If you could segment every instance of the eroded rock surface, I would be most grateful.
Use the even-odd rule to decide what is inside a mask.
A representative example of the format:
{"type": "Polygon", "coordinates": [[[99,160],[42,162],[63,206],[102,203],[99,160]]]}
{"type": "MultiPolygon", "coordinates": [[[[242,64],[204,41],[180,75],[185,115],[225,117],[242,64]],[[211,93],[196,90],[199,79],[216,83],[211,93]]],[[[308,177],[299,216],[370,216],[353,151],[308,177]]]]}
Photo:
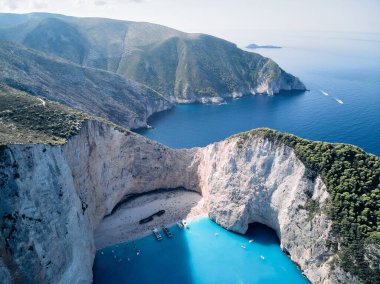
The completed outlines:
{"type": "Polygon", "coordinates": [[[141,193],[164,187],[197,189],[197,177],[192,169],[193,150],[175,151],[128,131],[121,132],[98,122],[88,122],[80,131],[79,135],[73,137],[64,146],[36,145],[10,145],[1,149],[1,159],[0,170],[1,186],[0,195],[1,201],[0,212],[2,216],[0,246],[1,250],[0,267],[0,275],[4,275],[5,282],[38,283],[90,283],[92,279],[92,265],[95,253],[93,231],[105,214],[109,214],[117,202],[126,194],[141,193]]]}
{"type": "Polygon", "coordinates": [[[95,251],[93,232],[103,217],[111,212],[114,207],[125,195],[148,192],[156,189],[181,187],[200,192],[208,209],[210,218],[222,226],[235,232],[244,233],[249,223],[260,222],[274,229],[281,240],[281,246],[289,252],[292,260],[298,264],[309,279],[314,283],[360,283],[344,272],[329,265],[335,255],[328,249],[331,227],[331,223],[323,209],[330,196],[320,177],[310,178],[304,165],[296,156],[293,149],[258,136],[252,137],[242,143],[237,137],[205,147],[186,150],[173,150],[131,132],[116,130],[111,126],[91,121],[85,124],[78,135],[73,137],[64,145],[57,146],[43,145],[11,145],[1,148],[0,171],[1,224],[0,246],[1,250],[0,265],[0,274],[5,283],[14,282],[43,283],[90,283],[92,279],[92,267],[95,251]]]}
{"type": "Polygon", "coordinates": [[[249,223],[259,222],[273,228],[276,232],[281,242],[281,247],[289,253],[292,260],[297,263],[311,282],[316,283],[339,283],[338,279],[346,283],[356,283],[354,279],[348,279],[346,274],[339,270],[332,270],[330,263],[334,257],[327,244],[330,239],[331,228],[332,222],[321,209],[311,213],[308,204],[312,203],[317,204],[318,208],[324,208],[329,197],[328,191],[320,177],[313,179],[308,178],[307,170],[302,162],[296,156],[293,149],[282,144],[278,144],[260,137],[255,137],[241,144],[238,138],[234,138],[218,143],[213,144],[199,151],[201,163],[198,169],[203,196],[208,199],[209,209],[209,217],[222,226],[230,230],[240,233],[245,233],[249,223]]]}

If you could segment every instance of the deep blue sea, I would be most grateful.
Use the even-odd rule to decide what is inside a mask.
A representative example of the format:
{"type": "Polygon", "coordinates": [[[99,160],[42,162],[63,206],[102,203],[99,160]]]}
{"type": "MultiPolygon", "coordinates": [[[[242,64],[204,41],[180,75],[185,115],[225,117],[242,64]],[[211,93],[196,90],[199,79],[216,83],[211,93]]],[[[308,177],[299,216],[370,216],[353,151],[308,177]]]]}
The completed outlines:
{"type": "MultiPolygon", "coordinates": [[[[175,148],[187,148],[206,145],[213,142],[222,140],[231,135],[258,127],[268,127],[295,134],[308,139],[355,144],[367,151],[380,156],[380,34],[308,32],[263,32],[245,30],[232,32],[229,39],[243,46],[250,43],[280,45],[282,49],[258,49],[254,51],[276,61],[285,70],[300,78],[310,91],[299,94],[285,94],[274,96],[258,95],[230,101],[221,105],[204,105],[198,104],[180,105],[171,110],[153,115],[148,123],[155,128],[138,132],[149,138],[175,148]]],[[[298,269],[281,251],[275,234],[272,230],[260,225],[251,226],[246,236],[242,236],[228,232],[207,219],[191,222],[191,229],[187,231],[179,231],[176,227],[172,229],[175,235],[173,239],[165,239],[159,243],[151,236],[132,242],[106,248],[97,252],[94,267],[94,283],[192,283],[197,284],[218,283],[258,283],[262,284],[287,283],[296,284],[307,283],[298,269]],[[140,256],[136,256],[136,250],[141,250],[140,256]],[[253,244],[249,244],[248,239],[254,239],[253,244]]]]}
{"type": "Polygon", "coordinates": [[[311,91],[293,95],[287,94],[274,96],[258,95],[230,101],[222,105],[204,105],[198,104],[178,105],[174,109],[153,115],[148,123],[155,129],[141,130],[137,132],[174,148],[188,148],[196,146],[204,146],[213,142],[222,140],[236,133],[260,127],[268,127],[310,139],[332,142],[342,142],[356,145],[371,153],[380,156],[380,34],[336,33],[315,32],[311,33],[274,33],[252,36],[243,31],[241,36],[237,33],[232,39],[242,45],[253,42],[261,44],[270,44],[284,46],[280,49],[254,49],[259,53],[274,60],[285,70],[300,78],[311,91]],[[254,40],[261,37],[260,41],[254,40]]]}
{"type": "Polygon", "coordinates": [[[309,283],[297,268],[280,249],[278,240],[273,230],[259,224],[251,225],[246,235],[240,235],[232,233],[222,228],[207,218],[200,218],[189,223],[190,230],[180,229],[176,226],[169,228],[174,235],[171,239],[164,236],[162,241],[157,241],[153,234],[135,241],[105,248],[97,251],[94,266],[94,283],[111,283],[162,284],[166,283],[191,284],[241,283],[264,284],[305,284],[309,283]],[[252,244],[248,240],[253,240],[252,244]]]}

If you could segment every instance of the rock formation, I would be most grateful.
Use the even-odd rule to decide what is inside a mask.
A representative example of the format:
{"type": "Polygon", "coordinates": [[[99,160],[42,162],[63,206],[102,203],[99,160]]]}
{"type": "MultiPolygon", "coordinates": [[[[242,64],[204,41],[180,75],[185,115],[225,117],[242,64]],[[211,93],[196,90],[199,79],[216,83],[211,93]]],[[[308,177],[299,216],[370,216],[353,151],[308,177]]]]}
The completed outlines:
{"type": "Polygon", "coordinates": [[[5,283],[90,283],[92,279],[92,265],[95,253],[93,231],[105,214],[109,214],[117,202],[127,193],[140,193],[150,191],[158,188],[183,186],[187,188],[196,188],[197,184],[196,170],[192,170],[192,150],[175,151],[128,131],[121,132],[108,125],[93,121],[86,124],[80,131],[79,135],[75,136],[62,146],[38,145],[9,145],[1,148],[0,170],[1,224],[0,252],[0,274],[6,279],[5,283]]]}
{"type": "Polygon", "coordinates": [[[250,223],[257,222],[264,224],[275,230],[281,242],[281,246],[299,266],[312,283],[339,283],[338,279],[343,283],[357,283],[339,270],[333,270],[329,264],[333,259],[334,253],[327,249],[331,231],[331,221],[322,211],[312,215],[305,209],[305,205],[312,200],[324,207],[329,197],[329,192],[319,176],[313,181],[307,177],[307,171],[304,165],[296,156],[293,149],[282,144],[278,144],[263,138],[257,137],[247,142],[243,147],[239,147],[239,138],[235,138],[207,146],[199,152],[201,162],[198,170],[203,197],[207,198],[209,206],[209,217],[220,225],[230,230],[240,233],[245,233],[250,223]]]}
{"type": "Polygon", "coordinates": [[[329,199],[329,192],[319,176],[310,178],[306,167],[297,157],[293,149],[281,143],[277,143],[259,135],[251,137],[242,142],[238,136],[205,147],[186,150],[173,150],[129,131],[117,130],[111,126],[90,120],[83,126],[78,135],[71,137],[65,145],[13,145],[3,146],[0,151],[0,194],[1,202],[0,275],[5,283],[27,282],[32,283],[90,283],[92,279],[92,265],[95,251],[93,237],[93,231],[105,215],[110,213],[115,205],[127,194],[148,192],[160,188],[171,188],[182,187],[200,192],[208,205],[210,218],[222,226],[235,232],[244,233],[249,223],[260,222],[274,229],[279,237],[282,247],[313,283],[362,283],[356,278],[332,264],[336,253],[327,246],[331,236],[332,222],[323,210],[313,212],[307,209],[309,203],[316,203],[322,208],[329,199]]]}

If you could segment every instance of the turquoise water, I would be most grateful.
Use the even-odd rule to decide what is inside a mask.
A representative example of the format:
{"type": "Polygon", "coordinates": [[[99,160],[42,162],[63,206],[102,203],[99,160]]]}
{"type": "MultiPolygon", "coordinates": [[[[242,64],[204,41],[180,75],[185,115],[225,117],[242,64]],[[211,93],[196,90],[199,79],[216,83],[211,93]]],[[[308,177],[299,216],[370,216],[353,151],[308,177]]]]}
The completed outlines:
{"type": "Polygon", "coordinates": [[[207,218],[203,218],[190,222],[190,230],[180,229],[176,226],[170,228],[175,237],[168,239],[165,235],[160,243],[153,235],[131,242],[113,246],[97,251],[94,266],[94,283],[137,283],[141,284],[148,283],[179,283],[183,284],[198,283],[206,284],[217,283],[254,283],[276,284],[281,283],[298,284],[309,283],[302,275],[298,269],[280,249],[278,240],[273,230],[259,224],[251,225],[246,235],[240,235],[232,233],[222,228],[207,218]],[[135,254],[138,249],[140,251],[139,255],[135,254]],[[248,242],[253,239],[253,243],[248,242]]]}
{"type": "Polygon", "coordinates": [[[204,145],[222,140],[231,135],[258,127],[268,127],[287,132],[310,139],[354,144],[369,152],[380,156],[380,34],[320,33],[307,33],[268,35],[260,41],[245,32],[239,42],[247,44],[251,42],[280,45],[283,49],[259,49],[255,51],[278,62],[282,68],[299,77],[311,91],[299,94],[271,96],[251,96],[237,100],[231,100],[225,105],[204,105],[198,104],[180,105],[171,110],[153,115],[148,123],[156,129],[142,130],[138,131],[149,138],[175,148],[187,148],[204,145]],[[329,95],[324,95],[321,90],[329,95]],[[336,101],[341,100],[343,104],[336,101]]]}
{"type": "MultiPolygon", "coordinates": [[[[380,155],[380,34],[334,33],[276,33],[251,34],[244,30],[241,34],[234,32],[235,38],[229,38],[243,46],[251,43],[281,45],[283,49],[261,49],[255,51],[275,60],[287,71],[301,78],[311,91],[299,94],[286,94],[275,96],[250,96],[236,100],[229,100],[227,104],[219,105],[180,105],[171,110],[153,115],[148,122],[155,129],[137,131],[147,137],[175,148],[187,148],[206,145],[240,132],[259,127],[269,127],[310,139],[354,144],[376,155],[380,155]]],[[[281,251],[274,232],[264,226],[258,225],[251,227],[246,236],[236,235],[221,228],[207,219],[192,223],[190,231],[180,231],[174,227],[175,238],[170,240],[165,238],[160,244],[151,236],[135,241],[135,249],[132,243],[107,248],[96,254],[94,269],[95,283],[239,283],[307,283],[296,267],[281,251]],[[141,249],[141,254],[136,257],[136,249],[141,249]],[[252,245],[247,242],[252,237],[255,241],[252,245]],[[220,236],[213,236],[216,231],[220,236]],[[261,260],[260,254],[266,258],[261,260]],[[247,246],[244,250],[241,245],[247,246]]]]}

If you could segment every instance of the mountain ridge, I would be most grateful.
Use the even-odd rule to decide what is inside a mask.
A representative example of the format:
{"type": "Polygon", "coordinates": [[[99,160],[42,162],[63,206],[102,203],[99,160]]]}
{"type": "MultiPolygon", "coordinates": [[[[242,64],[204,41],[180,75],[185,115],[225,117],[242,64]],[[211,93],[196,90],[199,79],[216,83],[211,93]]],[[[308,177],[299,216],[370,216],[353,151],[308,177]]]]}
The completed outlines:
{"type": "Polygon", "coordinates": [[[59,15],[39,14],[26,14],[23,21],[19,19],[12,27],[0,29],[0,39],[14,41],[35,49],[58,56],[87,67],[93,67],[113,72],[146,85],[161,93],[169,100],[176,103],[189,102],[210,102],[239,94],[262,93],[275,94],[283,90],[296,90],[305,91],[305,87],[299,79],[287,73],[271,60],[260,55],[241,50],[233,43],[206,34],[189,34],[163,26],[149,23],[114,20],[99,18],[78,18],[59,15]]]}

